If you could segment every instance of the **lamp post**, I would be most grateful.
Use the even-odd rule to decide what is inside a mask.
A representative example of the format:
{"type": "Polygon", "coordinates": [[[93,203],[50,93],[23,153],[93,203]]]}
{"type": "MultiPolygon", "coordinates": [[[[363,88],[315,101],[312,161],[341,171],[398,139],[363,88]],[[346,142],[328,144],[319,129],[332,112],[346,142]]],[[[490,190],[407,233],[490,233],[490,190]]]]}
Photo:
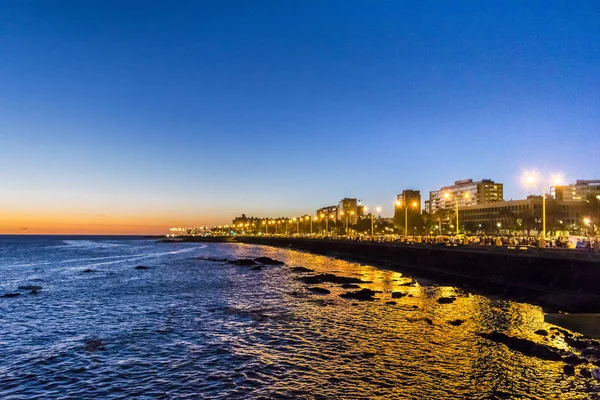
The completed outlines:
{"type": "MultiPolygon", "coordinates": [[[[455,203],[456,217],[456,234],[458,238],[460,228],[459,227],[459,208],[458,197],[454,196],[455,203]]],[[[452,196],[447,192],[445,193],[444,194],[444,198],[447,200],[451,198],[452,196]]],[[[466,192],[463,196],[464,199],[467,200],[470,198],[470,193],[466,192]]]]}
{"type": "MultiPolygon", "coordinates": [[[[542,184],[542,236],[540,244],[540,247],[545,247],[546,233],[546,188],[545,184],[542,184]]],[[[534,186],[538,182],[538,178],[537,173],[533,172],[526,172],[523,176],[523,181],[526,186],[534,186]]],[[[560,185],[562,181],[562,175],[555,175],[551,177],[551,184],[554,186],[560,185]]]]}
{"type": "MultiPolygon", "coordinates": [[[[408,236],[408,220],[407,216],[408,206],[405,201],[403,204],[401,201],[397,201],[396,204],[398,207],[403,206],[405,213],[405,224],[404,235],[406,239],[408,236]]],[[[415,208],[417,207],[417,202],[415,201],[413,201],[411,205],[415,208]]]]}

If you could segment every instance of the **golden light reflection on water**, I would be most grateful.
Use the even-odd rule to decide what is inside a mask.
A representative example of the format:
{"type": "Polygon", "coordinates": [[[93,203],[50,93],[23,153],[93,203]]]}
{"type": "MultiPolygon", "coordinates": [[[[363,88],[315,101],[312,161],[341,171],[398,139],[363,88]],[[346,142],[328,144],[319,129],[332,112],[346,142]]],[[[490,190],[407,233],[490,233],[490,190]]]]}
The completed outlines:
{"type": "MultiPolygon", "coordinates": [[[[333,273],[339,276],[357,277],[370,282],[359,286],[379,291],[376,302],[361,302],[339,298],[346,291],[341,285],[328,283],[316,285],[332,291],[326,296],[309,293],[307,287],[289,267],[273,268],[265,272],[264,283],[267,290],[282,293],[278,300],[283,318],[273,318],[256,325],[254,334],[276,338],[271,346],[239,346],[238,351],[258,356],[267,367],[280,366],[283,371],[303,371],[291,387],[288,379],[273,380],[273,390],[301,397],[316,393],[326,397],[354,398],[362,396],[370,398],[487,398],[491,396],[539,398],[588,398],[591,383],[582,378],[567,377],[562,370],[564,363],[548,361],[528,356],[481,337],[476,334],[496,331],[558,348],[569,349],[561,338],[549,339],[533,333],[539,329],[547,329],[551,326],[544,323],[542,311],[540,307],[465,293],[454,287],[432,285],[425,281],[406,286],[413,279],[400,273],[301,252],[245,245],[234,245],[237,257],[264,255],[285,261],[288,266],[301,266],[312,269],[317,273],[333,273]],[[456,297],[455,302],[440,305],[439,298],[456,297]],[[406,293],[402,298],[392,298],[392,292],[406,293]],[[457,327],[449,323],[456,320],[465,321],[457,327]]],[[[599,390],[592,382],[591,391],[599,390]]]]}

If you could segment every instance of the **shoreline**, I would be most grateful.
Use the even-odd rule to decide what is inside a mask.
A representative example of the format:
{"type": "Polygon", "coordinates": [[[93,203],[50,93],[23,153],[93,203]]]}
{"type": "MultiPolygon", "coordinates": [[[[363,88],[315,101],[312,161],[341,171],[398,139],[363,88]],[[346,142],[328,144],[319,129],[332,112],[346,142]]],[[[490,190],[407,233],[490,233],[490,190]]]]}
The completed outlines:
{"type": "Polygon", "coordinates": [[[235,242],[292,249],[333,257],[353,262],[366,263],[382,269],[391,270],[433,282],[439,285],[450,285],[472,293],[538,305],[547,313],[565,312],[570,313],[600,313],[600,297],[594,285],[600,275],[600,263],[594,260],[580,259],[570,259],[524,254],[512,254],[475,251],[467,249],[421,247],[409,245],[389,245],[381,244],[307,240],[303,239],[274,238],[237,237],[235,242]],[[553,284],[562,279],[566,272],[575,270],[585,280],[590,278],[589,284],[579,288],[580,280],[563,281],[561,286],[553,284]],[[545,275],[537,275],[540,269],[544,271],[545,275]]]}

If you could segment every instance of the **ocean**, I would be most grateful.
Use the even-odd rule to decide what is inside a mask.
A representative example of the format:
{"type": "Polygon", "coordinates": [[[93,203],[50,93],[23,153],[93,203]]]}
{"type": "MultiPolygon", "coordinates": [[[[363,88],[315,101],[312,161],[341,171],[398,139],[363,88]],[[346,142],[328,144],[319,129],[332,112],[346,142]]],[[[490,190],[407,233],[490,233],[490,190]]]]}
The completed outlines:
{"type": "Polygon", "coordinates": [[[21,293],[16,297],[0,298],[0,399],[126,399],[184,398],[231,399],[397,398],[438,399],[465,398],[589,398],[597,395],[599,385],[592,378],[565,375],[562,361],[551,361],[527,355],[479,335],[493,331],[573,352],[560,334],[544,336],[534,333],[539,330],[553,332],[537,306],[481,296],[375,267],[297,251],[234,243],[158,243],[152,239],[124,237],[0,236],[0,294],[21,293]],[[337,283],[307,284],[299,278],[313,273],[296,271],[294,266],[370,282],[358,286],[378,291],[375,301],[359,301],[338,296],[349,291],[337,283]],[[241,259],[263,256],[284,261],[284,266],[267,265],[261,269],[204,259],[241,259]],[[18,286],[42,286],[35,295],[18,286]],[[322,294],[308,290],[315,286],[328,290],[322,294]],[[456,299],[449,304],[439,302],[439,298],[456,299]],[[401,297],[392,298],[392,292],[401,292],[401,297]]]}

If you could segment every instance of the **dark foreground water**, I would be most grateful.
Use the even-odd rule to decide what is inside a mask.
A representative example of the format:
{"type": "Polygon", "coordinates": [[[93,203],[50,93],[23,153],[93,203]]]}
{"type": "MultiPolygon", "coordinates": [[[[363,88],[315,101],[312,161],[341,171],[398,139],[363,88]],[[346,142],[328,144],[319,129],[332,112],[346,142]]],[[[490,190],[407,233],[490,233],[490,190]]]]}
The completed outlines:
{"type": "Polygon", "coordinates": [[[400,286],[408,280],[399,273],[300,252],[240,244],[178,244],[116,238],[0,237],[0,294],[16,292],[19,285],[32,284],[44,286],[37,296],[25,292],[16,298],[0,298],[0,399],[100,398],[396,398],[590,398],[599,388],[592,378],[566,376],[561,368],[566,364],[529,357],[475,334],[495,330],[560,348],[569,348],[560,337],[546,341],[533,331],[548,328],[538,307],[461,293],[451,287],[435,287],[422,280],[419,286],[400,286]],[[338,297],[346,291],[335,284],[319,285],[331,290],[331,294],[321,295],[310,293],[289,266],[299,266],[372,281],[367,287],[383,291],[377,302],[358,302],[338,297]],[[285,261],[287,265],[254,271],[246,267],[197,259],[203,257],[244,258],[264,255],[285,261]],[[390,291],[411,293],[390,306],[390,291]],[[437,298],[456,294],[458,298],[453,304],[438,304],[437,298]],[[458,318],[466,321],[458,327],[448,323],[458,318]],[[90,346],[88,340],[102,340],[103,346],[90,346]],[[151,267],[147,270],[133,269],[139,264],[151,267]]]}

